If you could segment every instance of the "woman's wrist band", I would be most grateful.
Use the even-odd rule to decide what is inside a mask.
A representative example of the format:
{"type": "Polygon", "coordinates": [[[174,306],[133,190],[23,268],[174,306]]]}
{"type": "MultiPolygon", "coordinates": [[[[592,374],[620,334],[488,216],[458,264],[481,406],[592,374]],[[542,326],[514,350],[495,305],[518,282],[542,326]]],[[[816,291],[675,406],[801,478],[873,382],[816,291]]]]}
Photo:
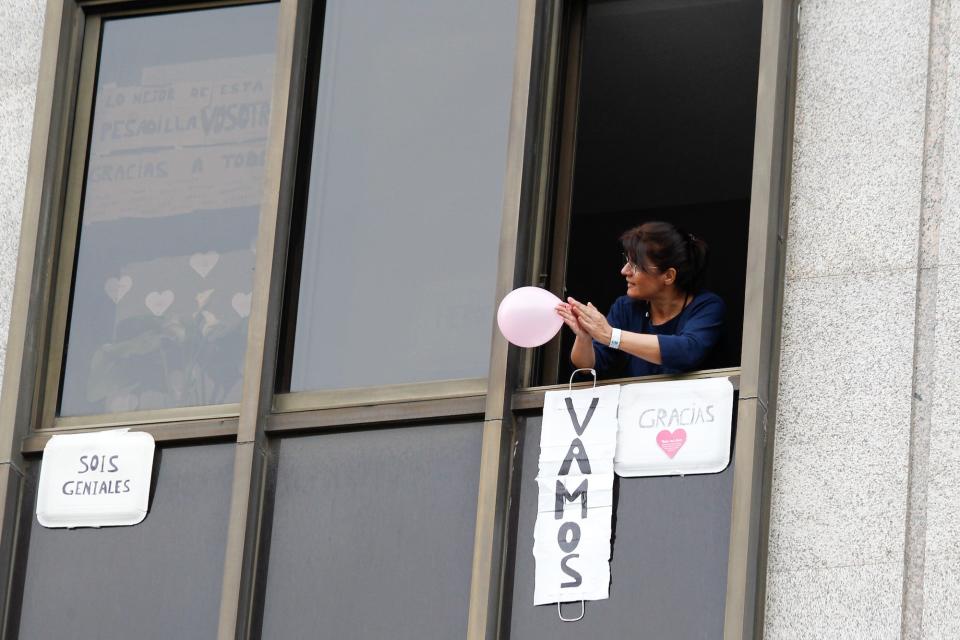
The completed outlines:
{"type": "Polygon", "coordinates": [[[620,328],[612,328],[611,338],[609,344],[610,348],[619,349],[621,340],[621,336],[622,332],[620,328]]]}

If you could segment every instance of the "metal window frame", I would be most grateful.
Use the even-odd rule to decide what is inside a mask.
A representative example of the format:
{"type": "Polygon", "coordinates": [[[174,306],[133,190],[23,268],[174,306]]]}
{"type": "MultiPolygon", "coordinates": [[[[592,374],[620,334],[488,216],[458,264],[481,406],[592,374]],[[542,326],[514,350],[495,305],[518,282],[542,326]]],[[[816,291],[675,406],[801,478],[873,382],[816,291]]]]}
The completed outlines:
{"type": "MultiPolygon", "coordinates": [[[[21,514],[25,457],[38,454],[52,433],[79,432],[121,424],[149,432],[163,442],[236,441],[235,460],[218,625],[219,639],[256,637],[264,584],[264,530],[270,516],[271,439],[307,430],[482,418],[483,428],[467,632],[470,639],[499,637],[503,583],[510,575],[503,562],[511,481],[510,456],[517,437],[514,413],[536,407],[545,388],[530,388],[531,354],[508,346],[491,325],[490,375],[486,380],[450,381],[352,390],[339,399],[328,393],[274,394],[289,229],[294,197],[310,29],[323,2],[281,0],[270,132],[241,398],[237,405],[52,421],[43,396],[50,396],[50,347],[65,336],[56,332],[57,274],[70,188],[67,179],[78,148],[79,125],[92,104],[92,85],[84,85],[83,52],[97,16],[144,13],[243,4],[260,0],[177,1],[147,0],[51,0],[47,4],[13,306],[0,405],[0,567],[5,630],[16,624],[16,572],[27,554],[19,527],[29,525],[33,514],[21,514]]],[[[778,334],[790,148],[792,0],[764,0],[744,332],[735,454],[753,462],[736,466],[724,638],[749,638],[761,633],[773,406],[776,379],[778,334]]],[[[552,165],[556,136],[557,63],[567,54],[560,27],[577,0],[518,0],[517,37],[495,302],[518,285],[543,282],[542,268],[551,253],[549,210],[555,197],[556,167],[552,165]]],[[[703,375],[731,375],[729,369],[703,375]]]]}
{"type": "Polygon", "coordinates": [[[42,277],[49,278],[52,298],[48,314],[48,338],[45,342],[46,354],[42,364],[44,373],[37,402],[40,407],[38,432],[48,429],[116,426],[238,416],[239,403],[191,406],[164,409],[65,417],[56,416],[67,337],[82,205],[89,153],[89,140],[100,46],[102,41],[102,22],[105,18],[167,13],[190,10],[261,3],[271,0],[243,0],[190,2],[186,0],[150,7],[145,3],[136,5],[128,0],[113,2],[106,0],[95,0],[76,4],[77,13],[82,15],[83,31],[81,50],[79,54],[79,72],[76,78],[76,96],[71,138],[69,142],[69,166],[60,179],[66,185],[62,215],[55,217],[60,226],[57,247],[50,255],[56,265],[42,277]]]}
{"type": "MultiPolygon", "coordinates": [[[[77,5],[84,15],[83,39],[80,51],[72,134],[69,146],[69,166],[61,177],[65,182],[63,213],[56,221],[60,224],[57,248],[50,251],[56,265],[46,276],[51,279],[52,301],[49,311],[47,339],[43,342],[48,350],[42,364],[44,372],[37,401],[41,408],[39,424],[33,429],[42,436],[46,430],[88,428],[95,429],[114,426],[185,422],[240,416],[240,403],[180,407],[164,409],[65,417],[56,416],[68,329],[81,209],[88,158],[88,142],[93,105],[102,19],[112,17],[162,13],[267,2],[272,0],[180,0],[160,5],[150,0],[79,0],[77,5]]],[[[487,377],[343,389],[280,393],[273,395],[272,411],[280,413],[334,408],[357,407],[396,402],[415,402],[432,399],[484,396],[487,389],[487,377]]],[[[267,176],[268,189],[279,182],[277,178],[267,176]]],[[[251,345],[252,332],[248,332],[248,349],[251,345]]],[[[270,206],[268,197],[262,205],[270,206]]]]}

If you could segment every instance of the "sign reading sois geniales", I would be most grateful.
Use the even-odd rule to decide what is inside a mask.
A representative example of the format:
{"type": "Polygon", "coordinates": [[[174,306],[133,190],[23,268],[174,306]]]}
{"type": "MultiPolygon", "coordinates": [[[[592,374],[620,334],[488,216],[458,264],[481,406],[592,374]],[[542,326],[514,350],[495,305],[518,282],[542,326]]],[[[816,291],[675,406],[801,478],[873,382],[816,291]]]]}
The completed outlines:
{"type": "Polygon", "coordinates": [[[37,519],[44,527],[95,527],[132,525],[141,522],[147,514],[155,444],[150,434],[123,429],[81,434],[53,435],[44,450],[41,468],[37,502],[37,519]]]}

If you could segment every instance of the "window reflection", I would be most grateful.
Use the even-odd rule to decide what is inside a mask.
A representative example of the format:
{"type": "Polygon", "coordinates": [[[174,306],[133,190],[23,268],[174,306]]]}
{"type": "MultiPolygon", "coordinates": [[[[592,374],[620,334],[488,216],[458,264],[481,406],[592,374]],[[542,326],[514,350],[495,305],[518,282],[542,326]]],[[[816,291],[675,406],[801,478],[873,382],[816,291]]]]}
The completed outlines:
{"type": "Polygon", "coordinates": [[[424,0],[420,2],[329,0],[325,7],[311,167],[301,266],[298,306],[287,301],[288,313],[295,308],[295,344],[280,374],[282,390],[300,391],[360,387],[487,376],[512,79],[517,10],[516,0],[424,0]]]}
{"type": "Polygon", "coordinates": [[[80,415],[237,402],[239,398],[269,117],[277,15],[276,3],[104,21],[67,346],[63,375],[60,415],[80,415]]]}

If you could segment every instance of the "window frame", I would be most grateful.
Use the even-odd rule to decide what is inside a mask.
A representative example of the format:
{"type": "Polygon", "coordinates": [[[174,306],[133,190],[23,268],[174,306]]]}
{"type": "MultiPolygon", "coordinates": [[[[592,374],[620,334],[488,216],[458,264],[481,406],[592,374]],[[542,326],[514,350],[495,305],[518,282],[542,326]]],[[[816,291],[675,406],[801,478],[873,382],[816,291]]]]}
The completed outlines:
{"type": "Polygon", "coordinates": [[[264,3],[270,0],[232,0],[196,2],[180,1],[152,8],[135,6],[130,2],[112,2],[106,0],[75,3],[73,12],[82,32],[80,50],[72,53],[78,58],[75,62],[79,67],[75,79],[75,106],[71,123],[72,133],[66,144],[69,159],[67,168],[59,178],[65,187],[57,248],[54,252],[56,266],[50,269],[52,303],[49,312],[49,330],[42,385],[38,401],[40,407],[39,424],[34,431],[51,435],[70,428],[119,426],[224,419],[235,417],[239,414],[239,403],[216,404],[114,413],[62,417],[57,415],[71,310],[72,294],[80,232],[81,215],[89,154],[89,138],[94,105],[99,58],[103,34],[102,28],[104,19],[150,14],[155,15],[193,10],[264,3]]]}
{"type": "MultiPolygon", "coordinates": [[[[489,371],[488,376],[453,379],[439,379],[416,382],[331,389],[319,389],[273,392],[272,414],[315,412],[353,408],[360,410],[371,405],[391,404],[396,403],[415,406],[428,401],[449,400],[451,408],[461,403],[474,403],[488,394],[489,371]]],[[[302,115],[300,119],[311,124],[301,129],[297,155],[302,158],[298,165],[308,170],[298,168],[293,197],[295,210],[291,214],[305,219],[305,209],[308,202],[312,145],[315,133],[312,115],[302,115]]],[[[281,368],[291,366],[293,362],[281,362],[282,358],[292,360],[295,347],[296,305],[293,309],[280,309],[280,323],[277,333],[267,337],[278,345],[275,378],[280,378],[281,368]]],[[[284,249],[288,258],[285,268],[284,296],[298,296],[301,279],[300,269],[303,247],[294,247],[294,242],[288,242],[284,249]],[[299,251],[299,256],[291,256],[293,251],[299,251]]],[[[309,83],[316,81],[322,63],[319,45],[324,35],[322,14],[310,26],[317,49],[308,53],[304,72],[310,76],[305,81],[309,83]]],[[[310,96],[305,95],[298,107],[301,111],[316,108],[316,95],[310,96]]],[[[489,328],[492,333],[496,332],[493,315],[491,315],[489,328]]],[[[450,416],[470,417],[470,413],[458,413],[450,416]]],[[[291,228],[295,221],[291,219],[285,222],[291,228]]],[[[274,421],[279,424],[289,422],[281,419],[274,421]]],[[[316,86],[310,86],[309,91],[316,92],[316,86]]],[[[316,9],[322,13],[326,6],[316,9]]],[[[496,266],[499,274],[499,256],[496,266]]]]}
{"type": "MultiPolygon", "coordinates": [[[[219,614],[219,637],[248,637],[257,631],[256,613],[264,582],[262,525],[273,507],[269,484],[273,439],[310,430],[479,419],[483,425],[467,634],[472,639],[500,637],[503,586],[511,571],[502,564],[512,483],[511,455],[518,436],[514,413],[536,409],[548,387],[529,388],[533,354],[509,346],[492,327],[489,377],[467,381],[442,381],[331,392],[274,393],[289,230],[294,205],[311,29],[322,26],[323,1],[281,0],[271,118],[241,398],[235,405],[50,420],[51,358],[62,353],[65,331],[56,332],[57,305],[63,307],[61,270],[74,271],[57,265],[62,247],[70,244],[68,201],[79,203],[66,181],[77,155],[86,158],[85,144],[76,144],[92,106],[93,77],[82,66],[90,42],[89,21],[106,17],[255,3],[263,0],[60,0],[47,3],[16,279],[0,408],[0,573],[6,576],[0,596],[12,602],[29,542],[18,532],[26,515],[21,511],[25,459],[37,456],[53,433],[82,432],[123,425],[151,433],[160,443],[183,443],[227,440],[235,442],[234,472],[219,614]]],[[[750,462],[735,468],[724,638],[748,638],[762,632],[765,558],[782,278],[791,137],[795,0],[764,0],[742,359],[737,380],[740,392],[735,453],[750,462]]],[[[542,273],[551,240],[549,212],[556,194],[552,162],[557,139],[558,70],[565,53],[564,16],[583,0],[518,0],[517,34],[495,302],[523,284],[545,284],[542,273]]],[[[732,376],[732,369],[694,374],[732,376]]],[[[6,608],[5,630],[17,616],[6,608]]],[[[64,328],[68,309],[60,308],[64,328]]]]}
{"type": "MultiPolygon", "coordinates": [[[[614,381],[619,383],[729,376],[738,390],[736,435],[733,456],[746,459],[734,468],[724,628],[724,639],[761,637],[763,632],[767,543],[782,300],[784,247],[789,203],[798,0],[763,0],[760,52],[745,289],[743,333],[740,367],[614,381]]],[[[537,164],[534,149],[545,155],[558,129],[571,132],[575,127],[576,92],[566,90],[559,77],[564,73],[566,86],[578,83],[581,28],[586,0],[564,0],[554,3],[541,3],[529,31],[535,70],[540,73],[529,86],[529,101],[519,114],[532,129],[527,140],[527,162],[518,161],[516,152],[508,156],[508,173],[524,174],[524,184],[505,197],[503,246],[515,252],[512,266],[501,253],[501,285],[512,274],[514,285],[560,283],[566,266],[566,229],[561,221],[569,212],[575,142],[573,134],[562,137],[557,166],[542,156],[537,164]],[[520,231],[534,232],[534,237],[507,233],[511,222],[520,231]],[[560,226],[551,233],[552,207],[556,208],[560,226]],[[512,196],[518,200],[516,210],[509,206],[512,196]],[[556,114],[561,100],[565,101],[559,119],[556,114]],[[565,48],[564,38],[577,38],[565,48]],[[554,247],[548,257],[544,247],[554,247]]],[[[567,388],[567,384],[531,387],[536,361],[531,349],[521,354],[498,336],[494,342],[493,363],[500,348],[505,367],[491,372],[487,417],[492,423],[489,439],[500,444],[484,448],[474,567],[493,566],[491,572],[475,571],[471,599],[469,638],[493,638],[507,632],[509,620],[502,617],[511,604],[502,600],[505,582],[511,580],[512,567],[504,566],[504,551],[510,531],[508,507],[516,498],[510,453],[520,444],[515,415],[541,407],[545,391],[567,388]],[[496,392],[503,388],[509,391],[497,404],[496,392]]],[[[499,300],[514,287],[508,285],[497,289],[499,300]]]]}

